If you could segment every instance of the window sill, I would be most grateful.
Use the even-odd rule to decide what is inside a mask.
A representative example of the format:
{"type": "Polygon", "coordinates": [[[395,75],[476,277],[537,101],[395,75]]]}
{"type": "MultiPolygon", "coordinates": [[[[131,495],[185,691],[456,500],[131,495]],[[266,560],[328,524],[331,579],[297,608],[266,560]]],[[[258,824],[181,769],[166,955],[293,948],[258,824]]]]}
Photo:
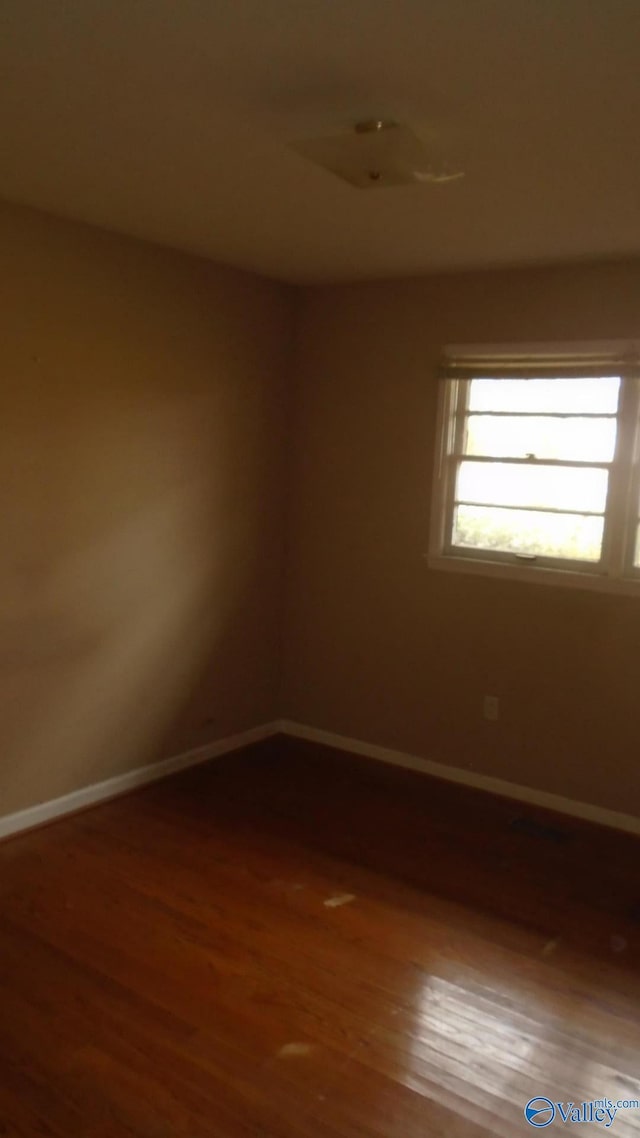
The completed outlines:
{"type": "Polygon", "coordinates": [[[618,595],[640,596],[640,578],[615,578],[599,573],[526,565],[508,562],[500,562],[462,556],[458,557],[454,554],[441,554],[426,556],[427,567],[432,570],[443,571],[547,585],[563,588],[567,587],[618,595]]]}

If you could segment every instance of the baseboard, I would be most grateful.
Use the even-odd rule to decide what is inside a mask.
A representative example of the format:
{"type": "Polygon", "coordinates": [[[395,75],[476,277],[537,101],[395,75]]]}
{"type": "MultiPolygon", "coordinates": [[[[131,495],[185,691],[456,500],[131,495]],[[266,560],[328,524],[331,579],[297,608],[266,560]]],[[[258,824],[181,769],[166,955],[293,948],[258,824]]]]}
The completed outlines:
{"type": "Polygon", "coordinates": [[[0,818],[0,839],[36,827],[60,817],[113,798],[177,772],[235,751],[278,734],[310,741],[445,780],[640,836],[640,818],[490,776],[437,762],[289,720],[277,720],[236,734],[80,789],[69,794],[0,818]]]}
{"type": "Polygon", "coordinates": [[[234,735],[201,746],[149,765],[143,766],[57,798],[0,818],[0,839],[40,825],[106,800],[117,797],[134,789],[162,779],[171,774],[224,755],[268,738],[280,731],[280,723],[267,723],[234,735]]]}
{"type": "Polygon", "coordinates": [[[288,720],[283,720],[278,724],[281,734],[309,741],[419,772],[434,777],[581,819],[640,836],[640,818],[497,778],[444,764],[288,720]]]}

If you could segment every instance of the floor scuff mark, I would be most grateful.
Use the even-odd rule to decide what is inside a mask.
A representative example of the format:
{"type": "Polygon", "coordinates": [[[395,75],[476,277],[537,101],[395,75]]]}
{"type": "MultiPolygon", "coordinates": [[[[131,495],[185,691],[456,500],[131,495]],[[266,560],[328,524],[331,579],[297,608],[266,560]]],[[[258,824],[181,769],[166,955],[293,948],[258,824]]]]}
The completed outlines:
{"type": "Polygon", "coordinates": [[[324,902],[324,906],[328,908],[336,908],[349,903],[355,900],[355,895],[346,893],[327,898],[324,902]]]}
{"type": "Polygon", "coordinates": [[[309,1055],[312,1049],[311,1044],[300,1042],[292,1042],[284,1045],[278,1050],[277,1055],[280,1058],[299,1057],[309,1055]]]}

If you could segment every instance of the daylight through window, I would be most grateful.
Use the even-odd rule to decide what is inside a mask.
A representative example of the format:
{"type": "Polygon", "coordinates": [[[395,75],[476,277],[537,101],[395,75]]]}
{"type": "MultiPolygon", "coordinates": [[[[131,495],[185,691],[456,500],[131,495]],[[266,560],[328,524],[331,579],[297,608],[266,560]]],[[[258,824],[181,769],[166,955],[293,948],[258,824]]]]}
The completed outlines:
{"type": "Polygon", "coordinates": [[[640,578],[638,443],[639,393],[638,368],[627,344],[621,348],[549,349],[539,354],[513,349],[502,352],[451,350],[444,367],[441,400],[441,437],[437,458],[431,541],[431,563],[440,568],[455,560],[455,567],[495,572],[492,567],[519,569],[571,572],[607,580],[640,578]]]}

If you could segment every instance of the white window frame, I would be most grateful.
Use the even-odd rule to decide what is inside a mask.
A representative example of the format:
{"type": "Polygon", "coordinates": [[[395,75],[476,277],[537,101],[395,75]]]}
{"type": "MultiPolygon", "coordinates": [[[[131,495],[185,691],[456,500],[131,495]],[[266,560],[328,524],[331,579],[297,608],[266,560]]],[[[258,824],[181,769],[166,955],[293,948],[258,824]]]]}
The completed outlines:
{"type": "MultiPolygon", "coordinates": [[[[451,345],[446,348],[440,370],[438,412],[430,528],[427,564],[432,569],[635,595],[640,596],[640,567],[634,565],[636,530],[640,508],[640,341],[602,341],[585,343],[481,345],[451,345]],[[451,544],[457,465],[464,459],[461,434],[471,379],[484,377],[523,378],[547,377],[560,378],[585,375],[620,375],[621,382],[617,416],[618,424],[615,452],[611,462],[584,463],[589,467],[609,469],[601,561],[597,565],[589,562],[456,547],[451,544]]],[[[570,460],[557,465],[575,466],[581,464],[570,460]]]]}

